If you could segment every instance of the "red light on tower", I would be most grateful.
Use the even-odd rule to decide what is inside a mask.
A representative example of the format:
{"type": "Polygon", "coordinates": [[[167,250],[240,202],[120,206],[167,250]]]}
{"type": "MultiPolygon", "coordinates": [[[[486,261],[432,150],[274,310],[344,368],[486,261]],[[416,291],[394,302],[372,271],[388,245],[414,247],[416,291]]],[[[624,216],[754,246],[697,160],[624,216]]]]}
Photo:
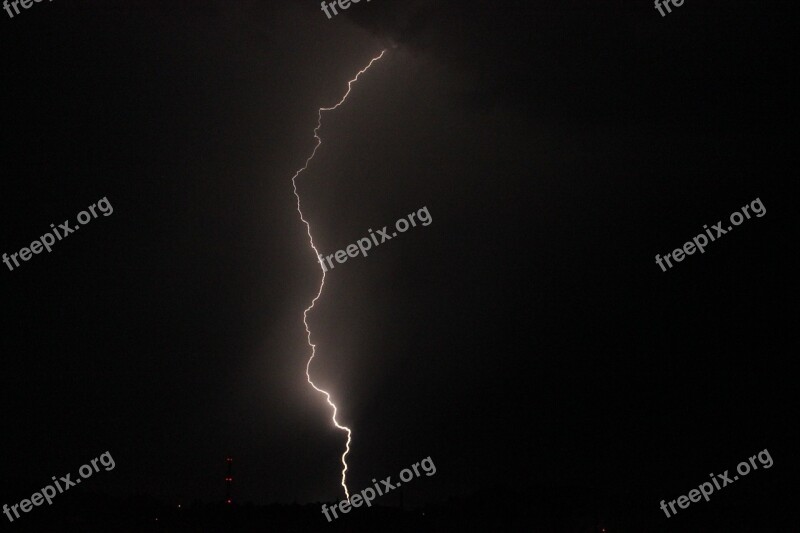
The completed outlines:
{"type": "Polygon", "coordinates": [[[226,458],[227,470],[227,474],[225,478],[226,488],[226,503],[231,505],[232,501],[231,495],[232,477],[232,464],[233,458],[228,456],[226,458]]]}

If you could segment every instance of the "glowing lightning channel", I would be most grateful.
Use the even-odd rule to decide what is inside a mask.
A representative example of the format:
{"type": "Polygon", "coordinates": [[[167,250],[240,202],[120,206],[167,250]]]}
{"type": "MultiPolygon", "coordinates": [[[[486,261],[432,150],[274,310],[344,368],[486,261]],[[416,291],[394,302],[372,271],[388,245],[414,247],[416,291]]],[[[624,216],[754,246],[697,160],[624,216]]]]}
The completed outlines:
{"type": "MultiPolygon", "coordinates": [[[[310,365],[315,356],[316,345],[311,342],[311,332],[307,320],[309,311],[313,309],[323,290],[325,278],[325,270],[320,261],[320,267],[322,271],[322,276],[319,290],[308,308],[304,310],[303,320],[307,334],[307,341],[312,350],[306,366],[306,374],[308,383],[317,391],[325,395],[327,403],[333,408],[332,421],[337,428],[346,432],[347,436],[346,448],[341,457],[343,467],[341,484],[344,489],[347,500],[350,499],[346,481],[347,464],[346,457],[350,451],[351,435],[351,429],[338,423],[337,418],[337,407],[331,400],[331,394],[317,387],[311,379],[309,371],[310,365]]],[[[322,142],[318,134],[321,126],[323,112],[335,110],[344,103],[351,91],[352,84],[371,67],[374,62],[382,58],[387,50],[383,50],[377,57],[373,58],[365,68],[358,72],[354,79],[349,81],[347,92],[337,104],[331,107],[319,109],[317,126],[314,130],[314,136],[317,142],[311,154],[306,160],[304,166],[296,172],[292,179],[293,188],[297,201],[297,209],[301,220],[306,226],[310,244],[318,261],[320,255],[314,244],[309,222],[305,219],[300,207],[300,197],[297,191],[296,179],[306,169],[313,158],[322,142]]]]}

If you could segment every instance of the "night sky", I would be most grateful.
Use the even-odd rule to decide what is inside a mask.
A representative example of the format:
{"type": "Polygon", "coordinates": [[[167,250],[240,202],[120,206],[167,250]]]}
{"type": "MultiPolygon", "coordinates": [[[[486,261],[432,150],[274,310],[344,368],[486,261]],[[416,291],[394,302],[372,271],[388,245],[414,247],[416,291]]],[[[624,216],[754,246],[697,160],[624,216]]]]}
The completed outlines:
{"type": "MultiPolygon", "coordinates": [[[[347,484],[355,492],[430,455],[438,472],[407,484],[403,506],[450,505],[469,517],[518,517],[501,531],[782,531],[797,530],[797,342],[795,146],[796,49],[789,2],[686,2],[663,18],[650,1],[361,1],[328,21],[317,1],[194,0],[142,1],[38,2],[11,18],[1,10],[0,253],[12,254],[105,196],[114,213],[98,218],[11,271],[2,263],[0,503],[12,504],[108,450],[117,466],[85,480],[80,490],[120,500],[143,494],[171,506],[224,500],[225,456],[233,456],[236,503],[318,504],[342,499],[339,459],[345,436],[331,425],[329,406],[305,381],[306,343],[302,315],[318,289],[321,272],[296,209],[291,178],[311,153],[318,108],[339,102],[353,76],[385,48],[388,52],[355,84],[344,106],[323,117],[322,146],[296,184],[319,251],[328,255],[425,206],[433,219],[328,272],[324,292],[308,319],[318,351],[310,371],[320,386],[332,392],[341,420],[354,431],[347,484]],[[659,506],[766,448],[775,462],[667,519],[659,506]],[[655,261],[758,198],[766,209],[664,273],[655,261]]],[[[1,528],[35,527],[37,515],[70,513],[66,496],[1,528]]],[[[399,507],[399,490],[375,503],[399,507]]]]}

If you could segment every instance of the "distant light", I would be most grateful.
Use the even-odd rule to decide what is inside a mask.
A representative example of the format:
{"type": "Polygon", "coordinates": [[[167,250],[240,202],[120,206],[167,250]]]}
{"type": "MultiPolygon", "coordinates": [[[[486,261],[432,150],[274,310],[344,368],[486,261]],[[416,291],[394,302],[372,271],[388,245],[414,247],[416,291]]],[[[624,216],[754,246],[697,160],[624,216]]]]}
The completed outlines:
{"type": "Polygon", "coordinates": [[[226,503],[231,504],[231,499],[228,499],[226,503]]]}

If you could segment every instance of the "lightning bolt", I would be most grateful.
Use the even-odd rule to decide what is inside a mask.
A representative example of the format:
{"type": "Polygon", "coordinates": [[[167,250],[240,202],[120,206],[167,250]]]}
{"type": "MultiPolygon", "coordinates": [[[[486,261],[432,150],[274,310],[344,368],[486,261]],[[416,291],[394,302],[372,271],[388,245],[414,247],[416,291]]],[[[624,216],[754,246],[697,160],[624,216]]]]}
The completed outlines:
{"type": "MultiPolygon", "coordinates": [[[[303,320],[307,334],[307,341],[311,349],[311,354],[306,365],[306,375],[308,383],[318,392],[324,395],[328,404],[332,409],[332,421],[336,428],[347,433],[347,438],[345,450],[341,457],[342,468],[342,479],[341,484],[349,501],[349,493],[346,482],[346,476],[347,468],[346,457],[350,451],[351,437],[352,433],[351,429],[340,424],[337,419],[338,409],[331,399],[331,394],[315,385],[311,378],[309,370],[311,363],[316,355],[316,345],[311,342],[311,333],[308,322],[308,314],[314,307],[322,293],[325,280],[325,269],[319,261],[322,276],[319,288],[309,307],[304,310],[303,320]]],[[[311,154],[305,161],[305,165],[296,172],[292,178],[293,191],[297,201],[297,210],[303,223],[306,227],[310,245],[314,252],[316,260],[320,256],[314,242],[309,222],[304,218],[301,208],[299,195],[297,191],[296,180],[301,173],[305,171],[321,145],[322,141],[318,134],[321,127],[323,112],[333,111],[342,105],[350,94],[353,85],[373,64],[384,56],[387,50],[383,50],[378,56],[373,58],[366,67],[361,70],[353,79],[349,81],[347,91],[340,101],[331,107],[323,107],[318,110],[318,121],[314,133],[316,144],[311,154]]]]}

